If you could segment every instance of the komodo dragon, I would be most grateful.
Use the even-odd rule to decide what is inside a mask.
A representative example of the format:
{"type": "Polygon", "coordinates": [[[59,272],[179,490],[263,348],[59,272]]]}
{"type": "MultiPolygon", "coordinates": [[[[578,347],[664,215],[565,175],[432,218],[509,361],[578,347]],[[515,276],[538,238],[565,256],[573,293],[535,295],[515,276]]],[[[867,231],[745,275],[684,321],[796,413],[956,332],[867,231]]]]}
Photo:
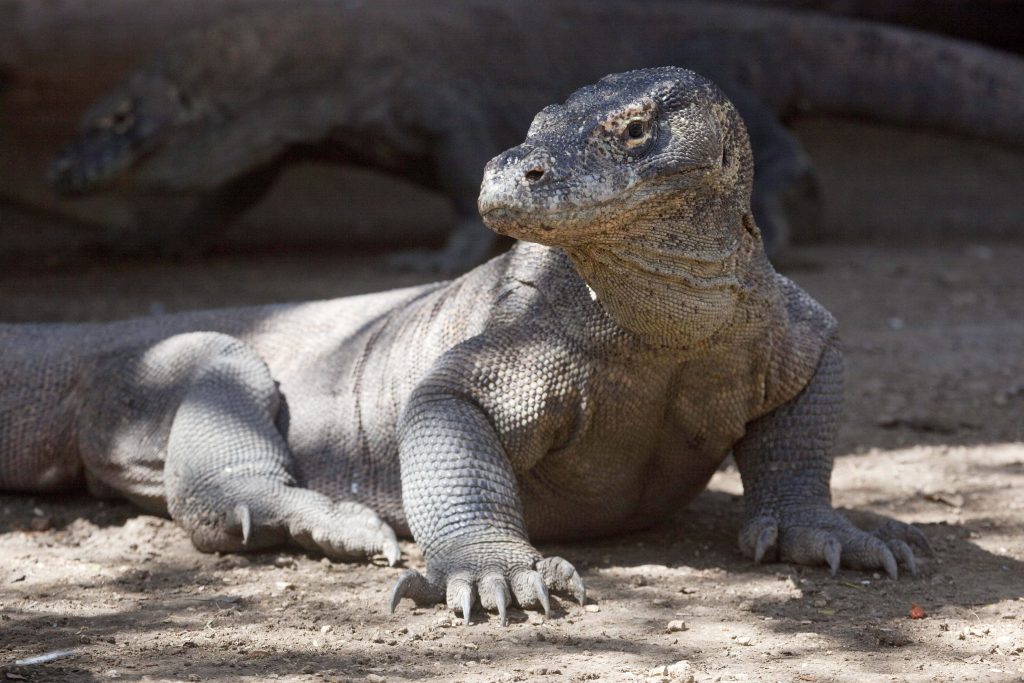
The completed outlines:
{"type": "Polygon", "coordinates": [[[168,513],[205,552],[260,549],[288,539],[337,559],[382,551],[393,564],[400,558],[395,534],[411,534],[426,555],[426,575],[409,570],[400,577],[391,600],[446,601],[468,621],[475,599],[504,618],[508,603],[549,608],[549,588],[585,597],[581,578],[565,559],[541,556],[530,540],[583,539],[655,525],[699,493],[731,450],[745,486],[745,521],[738,537],[745,555],[810,564],[916,572],[911,543],[927,548],[922,532],[894,519],[872,533],[859,530],[832,508],[829,487],[832,443],[840,412],[842,363],[833,317],[768,262],[750,208],[752,158],[742,118],[717,87],[692,71],[668,67],[610,76],[536,115],[525,142],[490,161],[484,173],[478,208],[492,230],[528,241],[451,282],[323,302],[171,315],[105,324],[0,325],[0,490],[56,491],[85,481],[93,492],[123,495],[151,512],[168,513]]]}
{"type": "Polygon", "coordinates": [[[149,242],[193,245],[262,196],[283,164],[306,154],[372,166],[449,194],[461,220],[440,260],[417,254],[409,263],[429,262],[449,272],[478,263],[492,248],[494,235],[480,224],[475,205],[481,169],[489,158],[520,140],[535,110],[610,72],[669,64],[694,68],[719,83],[741,111],[751,135],[757,164],[752,207],[771,250],[787,241],[786,195],[808,177],[809,159],[778,119],[799,111],[818,110],[910,125],[937,127],[1024,145],[1024,59],[951,40],[867,22],[717,2],[606,0],[455,0],[426,3],[379,0],[247,15],[183,37],[125,80],[84,115],[77,138],[55,159],[50,173],[55,187],[69,193],[89,191],[116,183],[142,205],[155,200],[157,213],[146,216],[134,235],[118,235],[118,247],[144,245],[149,242]],[[172,211],[167,197],[181,199],[172,211]]]}

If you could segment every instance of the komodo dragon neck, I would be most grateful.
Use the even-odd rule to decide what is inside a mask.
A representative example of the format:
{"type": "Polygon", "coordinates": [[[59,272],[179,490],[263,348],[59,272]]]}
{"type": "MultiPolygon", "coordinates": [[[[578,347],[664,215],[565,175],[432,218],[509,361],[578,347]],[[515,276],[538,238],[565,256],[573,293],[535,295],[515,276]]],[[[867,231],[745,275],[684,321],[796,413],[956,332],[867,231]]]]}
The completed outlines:
{"type": "Polygon", "coordinates": [[[603,308],[622,326],[653,345],[694,350],[706,347],[726,333],[736,338],[739,326],[763,325],[771,312],[782,313],[772,268],[760,246],[752,216],[729,207],[678,203],[669,214],[662,205],[656,215],[639,218],[629,233],[646,235],[644,239],[606,237],[566,251],[603,308]],[[712,222],[720,226],[714,231],[701,229],[712,222]],[[694,239],[680,240],[680,234],[694,239]]]}

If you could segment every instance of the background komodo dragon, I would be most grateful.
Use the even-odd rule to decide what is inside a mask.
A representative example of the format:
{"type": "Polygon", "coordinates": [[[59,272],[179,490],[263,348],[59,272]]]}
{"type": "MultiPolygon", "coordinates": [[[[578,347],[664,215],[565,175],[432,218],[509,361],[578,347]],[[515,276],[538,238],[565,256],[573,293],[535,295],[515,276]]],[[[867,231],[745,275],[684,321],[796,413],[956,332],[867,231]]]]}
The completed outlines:
{"type": "Polygon", "coordinates": [[[809,159],[778,119],[806,109],[911,125],[936,127],[1024,146],[1024,62],[1014,56],[957,41],[868,22],[718,2],[658,2],[554,0],[463,0],[420,4],[381,0],[366,3],[255,13],[188,34],[134,73],[84,115],[78,135],[52,165],[53,186],[69,193],[91,191],[117,182],[142,208],[151,200],[158,209],[144,213],[136,230],[114,237],[117,248],[192,248],[263,195],[284,163],[301,156],[334,158],[374,167],[450,195],[460,221],[442,255],[412,254],[404,262],[451,272],[479,263],[493,247],[494,234],[482,227],[474,206],[482,167],[490,157],[520,140],[535,110],[610,72],[672,64],[697,69],[719,83],[741,111],[751,135],[757,167],[752,203],[770,251],[788,235],[785,196],[808,177],[809,159]]]}
{"type": "Polygon", "coordinates": [[[324,302],[171,315],[109,324],[0,326],[0,490],[53,491],[86,482],[94,493],[122,495],[153,512],[170,513],[202,551],[259,549],[289,539],[338,559],[382,551],[393,564],[400,555],[394,532],[412,535],[426,555],[427,574],[407,571],[396,584],[391,608],[405,595],[423,603],[444,600],[468,619],[475,599],[504,616],[509,602],[549,609],[548,587],[584,598],[583,581],[567,561],[535,551],[530,540],[581,539],[651,526],[696,496],[731,450],[744,482],[746,510],[739,546],[750,557],[849,567],[916,570],[909,542],[928,547],[922,532],[893,519],[871,534],[856,528],[830,506],[830,450],[840,411],[842,362],[831,315],[768,264],[750,208],[752,159],[742,119],[713,83],[685,69],[661,68],[610,76],[537,114],[524,143],[493,159],[486,168],[478,205],[486,222],[498,232],[530,241],[451,282],[324,302]]]}

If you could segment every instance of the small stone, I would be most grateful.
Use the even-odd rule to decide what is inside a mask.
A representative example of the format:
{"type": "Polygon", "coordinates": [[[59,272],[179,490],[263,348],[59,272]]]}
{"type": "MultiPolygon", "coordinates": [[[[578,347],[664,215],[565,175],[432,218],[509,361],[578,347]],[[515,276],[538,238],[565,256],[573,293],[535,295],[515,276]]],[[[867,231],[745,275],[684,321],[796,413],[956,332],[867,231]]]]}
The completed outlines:
{"type": "Polygon", "coordinates": [[[283,591],[290,590],[294,590],[295,587],[293,583],[285,581],[276,581],[275,585],[277,589],[283,591]]]}
{"type": "Polygon", "coordinates": [[[537,613],[530,613],[528,616],[528,620],[529,624],[536,626],[544,625],[545,619],[544,615],[537,613]]]}
{"type": "Polygon", "coordinates": [[[584,608],[586,612],[595,613],[600,612],[600,606],[596,604],[587,604],[584,608]]]}
{"type": "Polygon", "coordinates": [[[281,568],[292,568],[296,566],[294,558],[284,555],[282,555],[275,558],[274,562],[274,566],[281,568]]]}
{"type": "Polygon", "coordinates": [[[680,660],[666,667],[666,672],[673,683],[694,683],[695,677],[692,667],[688,660],[680,660]]]}
{"type": "Polygon", "coordinates": [[[632,586],[637,587],[643,587],[648,585],[647,579],[641,575],[635,575],[630,578],[630,582],[632,586]]]}
{"type": "Polygon", "coordinates": [[[332,630],[332,626],[330,625],[325,625],[321,626],[320,631],[322,634],[326,634],[332,630]]]}
{"type": "Polygon", "coordinates": [[[822,608],[828,605],[828,601],[822,598],[817,598],[812,603],[814,607],[818,608],[822,608]]]}
{"type": "Polygon", "coordinates": [[[673,620],[668,622],[666,629],[669,633],[685,631],[689,628],[687,623],[682,620],[673,620]]]}
{"type": "Polygon", "coordinates": [[[745,646],[749,646],[753,644],[753,639],[749,636],[741,636],[736,638],[736,642],[740,645],[745,646]]]}

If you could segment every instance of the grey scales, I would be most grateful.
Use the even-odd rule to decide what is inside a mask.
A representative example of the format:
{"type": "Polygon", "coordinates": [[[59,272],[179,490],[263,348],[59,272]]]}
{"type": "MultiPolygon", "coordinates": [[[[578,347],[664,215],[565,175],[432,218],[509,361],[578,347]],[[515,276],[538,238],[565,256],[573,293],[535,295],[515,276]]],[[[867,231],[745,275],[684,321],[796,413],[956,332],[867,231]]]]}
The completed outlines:
{"type": "Polygon", "coordinates": [[[383,553],[392,565],[401,558],[395,535],[412,536],[425,554],[426,572],[403,572],[392,594],[392,610],[405,596],[423,604],[445,601],[468,621],[476,602],[505,620],[509,604],[550,610],[550,590],[586,600],[581,576],[566,559],[542,556],[533,542],[584,539],[651,527],[697,495],[731,451],[744,485],[745,520],[739,532],[739,549],[752,559],[885,571],[890,577],[917,570],[913,547],[929,549],[922,531],[894,519],[867,533],[833,510],[830,497],[831,447],[841,411],[842,361],[834,317],[768,263],[751,210],[752,155],[742,118],[716,85],[691,71],[666,66],[609,76],[536,115],[524,142],[493,159],[485,169],[477,206],[490,229],[522,240],[511,251],[450,282],[320,302],[176,314],[102,324],[0,325],[0,491],[58,491],[85,484],[93,494],[128,498],[147,511],[171,515],[203,552],[257,550],[289,541],[337,560],[383,553]]]}

